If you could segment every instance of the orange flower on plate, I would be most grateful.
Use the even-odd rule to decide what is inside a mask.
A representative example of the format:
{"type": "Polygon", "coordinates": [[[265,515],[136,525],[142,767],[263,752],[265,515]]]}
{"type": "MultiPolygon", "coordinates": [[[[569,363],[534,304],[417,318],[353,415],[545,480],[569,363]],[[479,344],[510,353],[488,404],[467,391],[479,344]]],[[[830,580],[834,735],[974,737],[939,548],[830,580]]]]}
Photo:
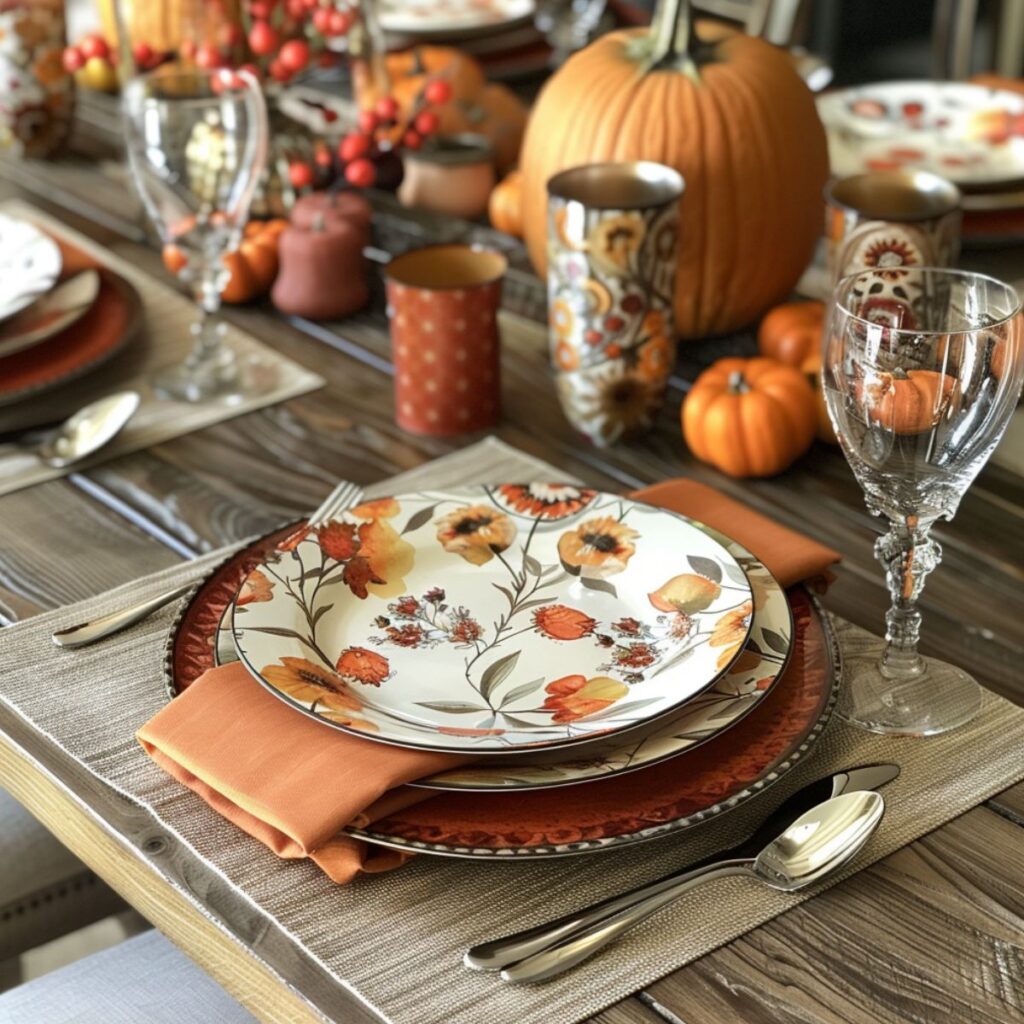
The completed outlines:
{"type": "Polygon", "coordinates": [[[507,549],[516,537],[516,526],[507,515],[490,506],[477,505],[459,508],[435,521],[438,527],[437,536],[445,550],[459,555],[467,561],[475,565],[483,565],[495,555],[507,549]]]}
{"type": "Polygon", "coordinates": [[[337,672],[346,680],[353,680],[366,685],[378,686],[387,679],[390,673],[388,658],[362,647],[354,646],[344,649],[336,664],[337,672]]]}
{"type": "Polygon", "coordinates": [[[246,578],[241,587],[235,602],[236,606],[240,607],[253,603],[270,601],[273,597],[273,584],[261,570],[253,570],[246,578]]]}
{"type": "Polygon", "coordinates": [[[558,542],[559,555],[564,566],[570,571],[587,578],[601,578],[623,572],[635,551],[634,540],[640,536],[638,532],[609,516],[589,520],[561,536],[558,542]]]}
{"type": "Polygon", "coordinates": [[[369,565],[372,575],[385,583],[368,583],[368,589],[378,597],[387,598],[404,593],[407,589],[405,578],[413,569],[415,558],[415,550],[412,544],[405,540],[388,520],[398,516],[401,504],[392,498],[385,498],[364,503],[349,510],[349,514],[355,518],[367,520],[359,525],[360,554],[369,565]]]}
{"type": "Polygon", "coordinates": [[[545,690],[550,696],[543,702],[542,709],[553,712],[553,721],[556,725],[569,723],[604,710],[630,692],[625,684],[609,677],[599,676],[588,679],[579,673],[557,679],[546,686],[545,690]]]}
{"type": "Polygon", "coordinates": [[[329,557],[339,562],[347,561],[359,550],[360,542],[356,535],[356,526],[350,523],[336,520],[331,520],[316,531],[320,548],[329,557]]]}
{"type": "Polygon", "coordinates": [[[722,668],[731,661],[736,654],[740,645],[746,640],[753,608],[752,602],[748,601],[738,608],[725,613],[715,624],[708,644],[713,647],[725,647],[718,658],[717,667],[722,668]]]}
{"type": "Polygon", "coordinates": [[[531,483],[527,484],[506,484],[496,488],[495,495],[499,502],[510,511],[527,516],[547,520],[556,520],[566,518],[579,512],[592,502],[597,496],[598,491],[564,484],[531,483]]]}
{"type": "Polygon", "coordinates": [[[330,669],[306,659],[286,656],[280,659],[281,663],[267,666],[262,669],[261,676],[276,689],[299,702],[341,712],[361,710],[362,705],[342,677],[330,669]]]}
{"type": "Polygon", "coordinates": [[[533,622],[538,631],[552,639],[567,641],[576,640],[591,635],[598,624],[592,617],[580,611],[564,605],[555,604],[535,609],[533,616],[533,622]]]}

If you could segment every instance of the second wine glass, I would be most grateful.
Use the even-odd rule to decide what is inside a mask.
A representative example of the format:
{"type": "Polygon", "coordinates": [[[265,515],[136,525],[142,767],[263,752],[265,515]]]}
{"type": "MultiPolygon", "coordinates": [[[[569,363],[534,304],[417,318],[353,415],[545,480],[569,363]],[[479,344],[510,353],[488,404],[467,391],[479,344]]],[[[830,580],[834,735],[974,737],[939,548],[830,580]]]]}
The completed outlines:
{"type": "Polygon", "coordinates": [[[224,325],[214,319],[228,275],[223,256],[237,248],[266,159],[268,140],[267,113],[259,81],[248,72],[161,69],[128,82],[123,99],[128,157],[135,185],[165,246],[165,258],[189,287],[202,313],[192,328],[195,343],[185,363],[161,373],[153,385],[164,396],[191,402],[224,397],[240,397],[260,389],[266,382],[257,383],[223,342],[224,325]]]}
{"type": "Polygon", "coordinates": [[[850,275],[839,282],[824,343],[823,384],[828,410],[844,453],[864,492],[870,512],[888,518],[891,528],[876,542],[875,553],[885,569],[892,602],[887,617],[886,645],[880,660],[843,659],[849,700],[842,711],[849,720],[877,732],[924,735],[946,731],[969,720],[980,707],[980,689],[970,676],[955,666],[922,657],[917,649],[921,618],[917,604],[925,579],[940,561],[941,549],[930,533],[938,518],[952,519],[961,498],[1001,438],[1019,396],[1024,375],[1020,301],[1012,288],[984,275],[934,268],[868,270],[850,275]]]}

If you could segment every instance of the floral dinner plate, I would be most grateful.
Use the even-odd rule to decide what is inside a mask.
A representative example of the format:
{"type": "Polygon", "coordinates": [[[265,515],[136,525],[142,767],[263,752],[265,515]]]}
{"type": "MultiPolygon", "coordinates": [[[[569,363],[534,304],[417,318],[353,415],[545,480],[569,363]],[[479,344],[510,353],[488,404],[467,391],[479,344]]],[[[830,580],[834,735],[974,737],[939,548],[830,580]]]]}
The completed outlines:
{"type": "Polygon", "coordinates": [[[824,94],[817,98],[818,111],[827,131],[832,175],[842,177],[874,170],[923,169],[940,175],[967,189],[1003,188],[1010,183],[1024,181],[1024,95],[967,83],[919,81],[902,81],[857,86],[824,94]]]}
{"type": "Polygon", "coordinates": [[[302,711],[345,731],[400,746],[482,755],[559,748],[651,724],[710,686],[739,656],[750,632],[752,587],[733,554],[684,517],[619,496],[570,486],[533,484],[422,492],[366,502],[315,531],[305,528],[286,540],[246,577],[234,607],[232,627],[236,650],[250,672],[277,695],[302,711]]]}
{"type": "MultiPolygon", "coordinates": [[[[793,616],[786,593],[764,565],[744,547],[711,528],[694,523],[719,542],[733,555],[748,577],[753,593],[752,605],[736,610],[737,623],[753,612],[753,625],[742,652],[730,669],[709,688],[686,702],[677,715],[670,715],[666,724],[640,736],[611,737],[607,742],[576,752],[561,752],[517,758],[506,763],[494,758],[436,774],[409,785],[440,790],[512,791],[571,785],[635,770],[666,760],[704,743],[740,722],[771,690],[788,664],[793,634],[793,616]]],[[[627,622],[627,631],[613,637],[618,648],[634,649],[645,641],[637,629],[627,622]]]]}
{"type": "MultiPolygon", "coordinates": [[[[753,624],[748,640],[732,668],[707,690],[688,701],[665,724],[642,736],[613,738],[597,749],[522,755],[505,762],[496,757],[437,774],[409,785],[440,790],[512,791],[572,785],[643,768],[692,749],[739,723],[769,694],[790,660],[793,631],[792,612],[786,594],[767,569],[739,544],[702,525],[728,549],[746,573],[753,591],[753,624]]],[[[230,630],[231,609],[241,581],[275,545],[292,534],[300,524],[296,523],[233,554],[200,584],[170,629],[165,673],[168,692],[172,700],[208,669],[237,660],[230,630]]],[[[633,642],[628,634],[617,642],[633,642]]]]}
{"type": "Polygon", "coordinates": [[[839,655],[828,620],[807,591],[797,587],[789,592],[794,618],[793,654],[780,682],[741,723],[695,749],[643,769],[572,788],[570,800],[563,791],[546,789],[482,800],[472,793],[442,793],[393,813],[363,828],[347,827],[346,832],[371,842],[408,851],[492,861],[541,859],[599,852],[680,833],[711,820],[753,799],[807,759],[825,729],[836,702],[839,655]]]}

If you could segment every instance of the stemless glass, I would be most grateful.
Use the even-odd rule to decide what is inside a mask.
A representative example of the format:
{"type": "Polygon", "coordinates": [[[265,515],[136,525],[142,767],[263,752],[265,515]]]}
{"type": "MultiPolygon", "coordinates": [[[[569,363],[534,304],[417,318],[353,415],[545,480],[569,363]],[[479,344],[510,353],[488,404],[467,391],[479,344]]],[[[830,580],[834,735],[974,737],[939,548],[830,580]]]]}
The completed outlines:
{"type": "Polygon", "coordinates": [[[937,268],[867,270],[847,276],[838,284],[824,341],[823,382],[828,410],[845,456],[864,491],[870,512],[888,518],[891,529],[876,542],[875,554],[885,569],[892,602],[887,618],[886,646],[879,661],[844,657],[844,673],[849,689],[845,718],[876,732],[925,735],[946,731],[968,721],[980,707],[980,687],[960,668],[920,656],[917,651],[921,615],[916,606],[926,575],[940,562],[941,548],[928,534],[937,518],[951,519],[964,492],[987,460],[1005,430],[1021,390],[1024,364],[1020,299],[1010,286],[983,275],[937,268]]]}
{"type": "Polygon", "coordinates": [[[245,374],[231,351],[222,342],[225,326],[212,318],[220,307],[220,293],[229,275],[222,258],[237,247],[266,158],[268,139],[267,114],[260,84],[249,72],[161,69],[130,81],[124,92],[124,120],[130,166],[135,183],[149,215],[177,265],[179,278],[189,285],[202,314],[192,328],[195,344],[185,363],[162,373],[153,381],[157,392],[167,397],[193,402],[215,397],[241,397],[258,389],[253,374],[245,374]]]}

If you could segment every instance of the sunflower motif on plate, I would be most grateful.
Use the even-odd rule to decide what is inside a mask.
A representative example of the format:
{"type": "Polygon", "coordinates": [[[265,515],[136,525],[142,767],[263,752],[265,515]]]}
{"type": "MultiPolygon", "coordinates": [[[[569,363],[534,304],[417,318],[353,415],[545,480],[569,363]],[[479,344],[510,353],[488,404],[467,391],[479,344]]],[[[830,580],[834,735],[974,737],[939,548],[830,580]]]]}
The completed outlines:
{"type": "Polygon", "coordinates": [[[492,754],[562,747],[646,726],[712,684],[739,656],[751,624],[752,585],[727,548],[682,517],[625,498],[569,484],[532,482],[415,493],[358,507],[274,550],[249,572],[233,612],[232,628],[237,652],[252,674],[282,699],[338,728],[402,746],[492,754]],[[373,526],[386,518],[386,544],[373,526]]]}

